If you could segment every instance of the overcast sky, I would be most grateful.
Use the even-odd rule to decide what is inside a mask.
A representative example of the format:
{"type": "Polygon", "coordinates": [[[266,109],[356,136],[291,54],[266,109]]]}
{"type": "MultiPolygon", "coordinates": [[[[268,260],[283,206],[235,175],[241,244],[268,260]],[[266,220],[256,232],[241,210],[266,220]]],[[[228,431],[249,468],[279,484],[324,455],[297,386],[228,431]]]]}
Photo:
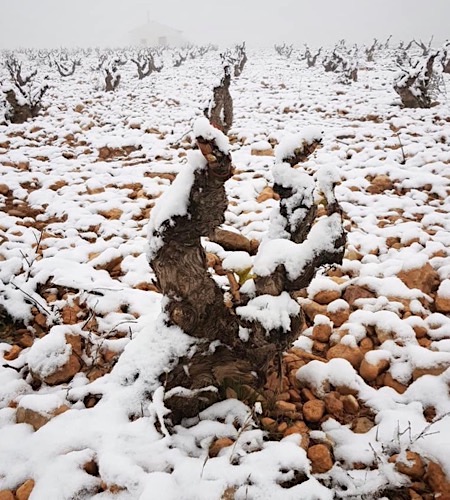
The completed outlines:
{"type": "Polygon", "coordinates": [[[306,42],[314,46],[330,44],[343,37],[350,42],[368,42],[375,37],[383,39],[392,33],[395,40],[416,38],[429,39],[433,33],[438,44],[449,38],[450,0],[336,0],[89,0],[0,0],[0,48],[61,46],[124,45],[129,44],[129,31],[145,22],[147,17],[183,31],[186,38],[194,43],[214,42],[223,45],[245,40],[251,45],[267,46],[284,41],[299,45],[306,42]]]}

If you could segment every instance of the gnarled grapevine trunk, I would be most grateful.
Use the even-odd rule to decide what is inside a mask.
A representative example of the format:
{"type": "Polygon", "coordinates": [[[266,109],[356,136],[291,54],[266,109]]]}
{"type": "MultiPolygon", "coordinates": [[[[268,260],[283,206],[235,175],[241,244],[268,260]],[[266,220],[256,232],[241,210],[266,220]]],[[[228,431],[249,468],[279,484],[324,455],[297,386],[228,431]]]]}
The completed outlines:
{"type": "Polygon", "coordinates": [[[188,334],[198,338],[207,338],[211,340],[225,340],[230,343],[237,335],[237,324],[224,304],[222,292],[208,272],[206,262],[206,255],[200,241],[201,236],[212,236],[215,228],[224,222],[224,215],[227,205],[224,183],[231,175],[232,167],[230,154],[219,149],[214,140],[208,140],[198,136],[197,142],[206,162],[206,166],[194,172],[194,178],[188,201],[189,212],[183,216],[175,216],[172,223],[165,221],[160,230],[164,243],[151,261],[160,289],[169,299],[167,310],[172,322],[188,334]]]}
{"type": "Polygon", "coordinates": [[[256,256],[255,269],[259,258],[262,276],[256,279],[256,295],[251,297],[240,294],[239,302],[225,304],[223,289],[213,280],[208,271],[205,252],[201,243],[201,236],[213,237],[215,229],[223,223],[227,202],[224,183],[233,173],[227,138],[205,119],[199,119],[194,130],[200,151],[191,156],[190,165],[180,174],[152,212],[150,223],[150,263],[154,271],[160,288],[166,298],[164,313],[169,324],[176,325],[195,339],[191,352],[176,363],[164,377],[166,405],[172,412],[173,421],[178,422],[184,417],[192,417],[211,404],[233,393],[247,402],[255,401],[264,388],[268,369],[300,334],[303,318],[299,305],[288,292],[306,286],[320,265],[341,260],[345,241],[337,205],[330,183],[324,193],[327,198],[330,216],[339,226],[326,237],[322,248],[314,248],[314,242],[308,242],[307,232],[317,230],[312,226],[316,212],[312,194],[313,180],[306,181],[307,174],[295,171],[291,166],[306,158],[318,145],[317,137],[301,139],[297,147],[287,153],[290,163],[282,163],[278,178],[275,170],[276,188],[282,197],[280,215],[284,219],[285,236],[281,241],[293,245],[297,252],[314,250],[299,269],[296,277],[282,262],[268,273],[263,261],[271,258],[264,250],[256,256]],[[299,213],[306,214],[300,231],[293,220],[299,221],[299,213]],[[292,169],[291,176],[282,169],[292,169]]]}

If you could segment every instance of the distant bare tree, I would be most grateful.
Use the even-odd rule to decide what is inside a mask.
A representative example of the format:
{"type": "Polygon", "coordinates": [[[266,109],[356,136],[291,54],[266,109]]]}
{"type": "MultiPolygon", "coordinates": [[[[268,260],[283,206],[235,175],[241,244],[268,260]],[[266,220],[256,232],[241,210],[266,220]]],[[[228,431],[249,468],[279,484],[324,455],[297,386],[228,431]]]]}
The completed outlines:
{"type": "Polygon", "coordinates": [[[78,58],[74,58],[69,61],[69,57],[64,59],[54,60],[55,65],[58,72],[62,77],[66,77],[70,76],[74,74],[77,67],[81,65],[81,60],[78,58]]]}
{"type": "Polygon", "coordinates": [[[384,44],[384,48],[385,50],[389,49],[390,45],[390,42],[392,38],[392,35],[389,35],[384,44]]]}
{"type": "Polygon", "coordinates": [[[450,42],[447,41],[444,45],[445,46],[441,49],[443,54],[442,58],[443,72],[449,75],[450,71],[450,59],[449,54],[450,42]]]}
{"type": "Polygon", "coordinates": [[[409,51],[414,43],[412,39],[406,46],[404,41],[400,41],[398,46],[398,50],[402,52],[406,52],[409,51]]]}
{"type": "Polygon", "coordinates": [[[188,59],[189,53],[186,51],[178,51],[172,55],[174,67],[179,67],[188,59]]]}
{"type": "Polygon", "coordinates": [[[375,52],[378,46],[378,40],[376,39],[375,38],[371,46],[370,47],[366,47],[365,52],[367,61],[369,62],[373,62],[374,60],[374,58],[375,52]]]}
{"type": "Polygon", "coordinates": [[[347,59],[343,59],[338,70],[340,74],[339,82],[347,85],[353,82],[357,82],[358,78],[358,63],[356,58],[349,58],[347,59]]]}
{"type": "Polygon", "coordinates": [[[108,62],[110,63],[105,64],[103,68],[104,86],[104,90],[108,92],[113,91],[117,89],[119,85],[121,80],[121,76],[118,70],[117,65],[117,60],[113,59],[108,62]]]}
{"type": "Polygon", "coordinates": [[[199,57],[203,57],[206,53],[217,50],[217,46],[216,46],[212,44],[208,44],[208,45],[199,46],[197,49],[198,55],[199,57]]]}
{"type": "Polygon", "coordinates": [[[91,68],[95,71],[102,71],[103,68],[106,63],[107,63],[108,59],[108,55],[105,53],[100,53],[97,51],[98,58],[97,60],[97,64],[91,68]]]}
{"type": "Polygon", "coordinates": [[[358,47],[356,46],[352,49],[347,47],[344,40],[341,40],[335,47],[332,52],[327,53],[322,61],[322,65],[324,68],[325,72],[333,72],[338,74],[338,83],[349,84],[357,81],[358,73],[358,47]]]}
{"type": "Polygon", "coordinates": [[[37,53],[37,58],[42,62],[51,65],[51,59],[49,50],[39,49],[37,53]]]}
{"type": "Polygon", "coordinates": [[[12,81],[18,86],[23,87],[28,84],[31,83],[37,74],[37,70],[32,71],[28,73],[23,73],[22,64],[17,60],[15,56],[11,55],[6,59],[5,65],[8,72],[10,76],[12,81]]]}
{"type": "Polygon", "coordinates": [[[337,49],[336,47],[333,51],[325,56],[322,62],[322,64],[325,70],[325,72],[336,72],[339,67],[342,64],[343,60],[342,56],[339,54],[337,49]]]}
{"type": "Polygon", "coordinates": [[[440,72],[443,66],[444,53],[436,51],[423,60],[419,60],[410,67],[401,69],[394,83],[394,89],[400,97],[404,107],[411,108],[429,108],[440,89],[440,72]],[[438,60],[441,64],[434,65],[438,60]]]}
{"type": "Polygon", "coordinates": [[[408,51],[403,48],[398,48],[397,51],[395,61],[398,66],[403,67],[409,65],[409,67],[412,63],[411,64],[411,59],[408,53],[408,51]]]}
{"type": "Polygon", "coordinates": [[[322,51],[322,47],[321,46],[313,56],[307,46],[304,57],[306,60],[308,68],[315,67],[318,59],[322,51]]]}
{"type": "Polygon", "coordinates": [[[245,43],[244,41],[241,45],[237,45],[235,46],[234,61],[234,75],[236,78],[240,76],[243,70],[248,59],[247,58],[245,43]]]}
{"type": "Polygon", "coordinates": [[[154,57],[153,53],[149,50],[148,50],[143,53],[140,53],[136,58],[132,58],[131,61],[136,65],[139,79],[140,80],[149,76],[154,72],[160,72],[163,67],[162,64],[158,66],[155,63],[154,57]]]}
{"type": "Polygon", "coordinates": [[[293,45],[288,45],[284,42],[283,45],[274,45],[274,47],[276,51],[279,55],[287,58],[288,60],[291,56],[293,51],[293,45]]]}
{"type": "Polygon", "coordinates": [[[22,69],[22,65],[12,54],[6,60],[5,65],[11,79],[11,83],[3,88],[7,105],[5,117],[13,123],[22,123],[37,116],[42,106],[42,100],[49,87],[48,81],[46,76],[42,81],[38,81],[37,76],[37,70],[26,72],[22,69]]]}
{"type": "Polygon", "coordinates": [[[425,57],[429,55],[431,48],[432,42],[434,37],[432,36],[427,46],[421,39],[418,43],[414,38],[412,41],[412,43],[416,44],[422,51],[422,56],[424,56],[425,57]]]}

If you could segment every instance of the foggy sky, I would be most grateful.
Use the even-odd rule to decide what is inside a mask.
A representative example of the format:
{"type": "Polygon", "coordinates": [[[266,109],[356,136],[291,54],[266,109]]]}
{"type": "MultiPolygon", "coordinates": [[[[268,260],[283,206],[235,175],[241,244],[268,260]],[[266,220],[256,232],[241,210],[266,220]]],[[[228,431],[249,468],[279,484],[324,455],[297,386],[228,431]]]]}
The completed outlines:
{"type": "Polygon", "coordinates": [[[413,38],[427,40],[434,34],[436,45],[443,42],[450,36],[447,27],[450,16],[450,0],[340,0],[92,0],[0,0],[0,48],[78,46],[117,46],[129,44],[129,31],[145,23],[148,18],[183,31],[184,36],[193,43],[215,43],[223,45],[246,40],[249,45],[270,46],[284,41],[299,45],[306,42],[313,46],[328,45],[344,37],[349,42],[369,42],[375,37],[383,39],[392,34],[395,41],[413,38]]]}

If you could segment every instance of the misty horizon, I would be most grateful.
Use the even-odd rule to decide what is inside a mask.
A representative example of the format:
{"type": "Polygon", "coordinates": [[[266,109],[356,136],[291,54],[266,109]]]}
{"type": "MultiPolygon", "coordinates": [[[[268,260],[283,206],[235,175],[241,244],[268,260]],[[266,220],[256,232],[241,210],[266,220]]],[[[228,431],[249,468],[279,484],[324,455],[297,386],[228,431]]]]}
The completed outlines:
{"type": "Polygon", "coordinates": [[[265,0],[241,2],[229,0],[226,5],[218,5],[199,0],[184,2],[169,0],[162,5],[154,1],[130,0],[126,2],[115,0],[81,0],[75,4],[52,0],[3,0],[3,15],[0,21],[0,49],[11,49],[22,47],[40,48],[106,46],[120,47],[130,45],[130,32],[150,20],[181,31],[188,42],[196,44],[212,43],[222,45],[245,41],[250,46],[266,47],[283,42],[298,45],[305,43],[315,46],[330,45],[341,39],[345,39],[350,43],[370,43],[375,37],[381,41],[392,35],[394,41],[417,39],[427,42],[434,36],[434,43],[440,45],[447,39],[447,33],[442,22],[450,13],[450,5],[442,0],[433,1],[433,10],[424,8],[420,0],[379,0],[375,2],[364,0],[343,0],[338,3],[332,0],[307,1],[301,4],[292,0],[280,0],[276,3],[265,0]]]}

